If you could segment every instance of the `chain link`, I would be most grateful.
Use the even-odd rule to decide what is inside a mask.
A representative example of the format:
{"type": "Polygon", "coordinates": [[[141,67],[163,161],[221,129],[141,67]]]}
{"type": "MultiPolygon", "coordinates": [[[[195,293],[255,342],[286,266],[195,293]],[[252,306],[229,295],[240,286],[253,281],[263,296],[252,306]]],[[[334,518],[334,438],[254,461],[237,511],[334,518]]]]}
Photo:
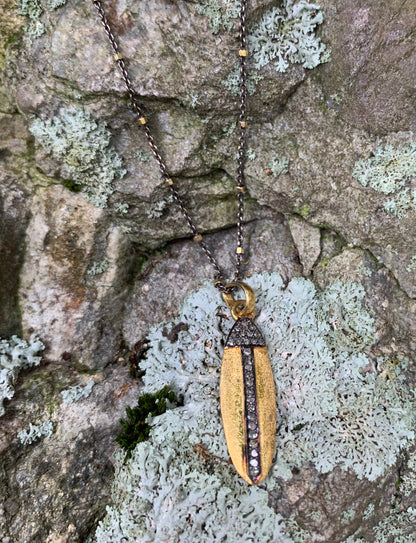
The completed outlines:
{"type": "MultiPolygon", "coordinates": [[[[91,0],[97,10],[99,18],[113,50],[114,56],[128,93],[132,109],[137,116],[140,124],[143,125],[147,141],[159,167],[162,176],[181,211],[186,222],[194,238],[199,244],[215,271],[215,286],[222,292],[229,292],[224,283],[225,279],[219,264],[200,234],[181,196],[174,186],[166,165],[161,155],[152,135],[143,111],[136,98],[136,94],[132,85],[123,56],[120,52],[118,43],[108,22],[101,0],[91,0]]],[[[246,22],[247,0],[241,0],[239,37],[240,49],[239,54],[240,64],[239,68],[240,74],[239,127],[239,142],[237,156],[237,169],[236,184],[238,208],[237,213],[237,238],[236,261],[235,280],[240,280],[242,273],[244,232],[243,228],[244,206],[244,192],[245,186],[244,169],[246,154],[247,112],[246,60],[247,56],[246,22]]]]}

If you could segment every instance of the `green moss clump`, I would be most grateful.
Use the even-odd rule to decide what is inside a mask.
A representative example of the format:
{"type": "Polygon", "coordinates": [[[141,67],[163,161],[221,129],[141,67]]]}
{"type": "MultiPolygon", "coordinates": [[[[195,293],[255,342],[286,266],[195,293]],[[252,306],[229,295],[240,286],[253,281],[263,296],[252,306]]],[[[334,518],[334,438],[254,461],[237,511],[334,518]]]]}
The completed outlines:
{"type": "Polygon", "coordinates": [[[305,203],[300,207],[295,207],[294,212],[300,215],[304,218],[305,218],[309,215],[310,211],[310,206],[306,203],[305,203]]]}
{"type": "Polygon", "coordinates": [[[164,414],[168,407],[168,403],[175,403],[175,397],[174,392],[167,386],[155,393],[146,393],[139,397],[138,404],[135,408],[126,407],[127,419],[120,419],[122,430],[116,440],[116,441],[123,449],[127,451],[126,460],[130,458],[133,450],[138,443],[145,441],[149,437],[151,428],[149,421],[149,415],[153,417],[164,414]]]}
{"type": "Polygon", "coordinates": [[[83,190],[83,185],[75,182],[76,181],[65,179],[61,181],[62,185],[69,189],[72,192],[79,192],[83,190]]]}

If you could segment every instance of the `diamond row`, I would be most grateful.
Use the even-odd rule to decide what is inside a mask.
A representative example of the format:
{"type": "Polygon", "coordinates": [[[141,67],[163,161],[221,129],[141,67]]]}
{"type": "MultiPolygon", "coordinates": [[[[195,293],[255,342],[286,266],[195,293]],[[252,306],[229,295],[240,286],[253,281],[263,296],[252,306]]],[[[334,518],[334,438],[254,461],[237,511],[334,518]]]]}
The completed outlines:
{"type": "Polygon", "coordinates": [[[248,438],[247,443],[247,449],[248,471],[249,476],[254,483],[261,471],[260,460],[259,429],[257,407],[255,373],[253,351],[252,347],[242,347],[243,369],[244,381],[246,414],[247,434],[248,438]]]}

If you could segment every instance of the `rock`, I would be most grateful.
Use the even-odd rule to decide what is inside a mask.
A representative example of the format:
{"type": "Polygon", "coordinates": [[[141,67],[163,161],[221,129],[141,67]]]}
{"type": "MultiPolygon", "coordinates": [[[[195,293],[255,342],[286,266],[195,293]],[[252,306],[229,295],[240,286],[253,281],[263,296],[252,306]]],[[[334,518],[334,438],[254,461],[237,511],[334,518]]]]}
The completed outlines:
{"type": "Polygon", "coordinates": [[[312,226],[305,221],[297,217],[289,219],[290,230],[299,253],[299,257],[303,267],[303,275],[308,276],[313,271],[314,265],[321,252],[320,239],[321,241],[321,234],[320,229],[312,226]]]}
{"type": "MultiPolygon", "coordinates": [[[[0,330],[2,337],[38,335],[46,346],[42,366],[20,373],[14,398],[6,403],[1,434],[0,528],[7,542],[82,542],[92,535],[109,502],[118,421],[127,405],[134,405],[141,386],[115,360],[128,358],[127,351],[159,322],[175,317],[191,290],[214,278],[214,271],[190,233],[181,211],[163,182],[143,130],[129,106],[124,86],[93,4],[74,0],[1,2],[0,151],[0,247],[0,330]],[[55,433],[26,446],[19,442],[17,432],[50,419],[55,433]],[[68,407],[59,392],[71,385],[85,384],[89,377],[95,382],[91,395],[68,407]],[[90,187],[98,179],[105,183],[104,197],[88,201],[90,187]]],[[[416,295],[414,234],[416,230],[415,177],[415,106],[411,91],[416,79],[416,50],[411,38],[416,19],[412,4],[392,1],[387,11],[383,3],[371,0],[358,7],[354,1],[321,2],[319,6],[286,0],[278,4],[257,0],[250,3],[247,16],[250,37],[245,229],[246,273],[279,271],[285,283],[304,273],[322,291],[335,279],[360,282],[366,290],[366,302],[372,307],[375,328],[374,367],[392,380],[399,363],[406,388],[414,385],[413,362],[416,345],[416,295]],[[379,358],[390,360],[388,369],[377,366],[379,358]],[[371,169],[374,182],[368,183],[363,173],[371,169]]],[[[174,180],[206,240],[229,279],[233,278],[237,222],[235,188],[238,113],[238,1],[232,0],[109,2],[104,3],[156,143],[174,180]]],[[[392,526],[409,521],[414,494],[401,495],[402,475],[409,490],[414,472],[404,454],[380,482],[364,484],[333,469],[326,477],[307,465],[269,493],[269,504],[286,520],[293,519],[291,538],[339,543],[357,530],[355,537],[378,541],[374,529],[383,514],[392,526]]]]}

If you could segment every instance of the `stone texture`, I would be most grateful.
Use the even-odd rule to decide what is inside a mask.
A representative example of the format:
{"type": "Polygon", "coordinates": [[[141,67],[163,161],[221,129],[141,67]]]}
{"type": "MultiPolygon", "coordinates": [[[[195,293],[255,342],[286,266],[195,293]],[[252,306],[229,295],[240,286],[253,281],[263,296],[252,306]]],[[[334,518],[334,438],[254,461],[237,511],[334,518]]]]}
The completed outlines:
{"type": "MultiPolygon", "coordinates": [[[[7,404],[0,431],[2,473],[0,521],[4,542],[84,542],[102,516],[109,496],[113,442],[124,407],[133,404],[140,386],[129,377],[124,364],[113,364],[122,349],[145,337],[152,325],[175,315],[189,291],[213,276],[212,268],[190,236],[180,211],[174,207],[134,116],[127,106],[124,89],[92,3],[71,0],[52,10],[42,1],[45,32],[36,39],[27,32],[28,19],[17,13],[16,4],[0,0],[0,161],[0,250],[0,335],[37,333],[46,345],[44,366],[25,373],[18,382],[15,398],[7,404]],[[117,181],[107,209],[99,209],[62,184],[61,164],[43,151],[27,130],[35,118],[50,119],[64,107],[85,108],[94,119],[106,122],[115,148],[128,172],[117,181]],[[54,436],[24,447],[16,438],[18,430],[47,416],[54,422],[54,436]],[[91,397],[71,407],[61,403],[60,390],[83,381],[91,373],[96,383],[91,397]],[[90,274],[105,263],[102,274],[90,274]]],[[[378,146],[403,146],[415,141],[415,113],[416,49],[413,37],[416,24],[416,10],[410,1],[321,1],[324,21],[318,32],[331,50],[331,61],[309,71],[297,64],[284,74],[266,66],[249,102],[250,123],[246,172],[248,193],[247,217],[248,271],[279,271],[285,280],[306,273],[322,288],[336,278],[362,281],[374,311],[380,356],[407,357],[412,367],[416,345],[416,276],[411,264],[415,251],[416,214],[412,210],[401,220],[383,211],[384,196],[352,177],[356,160],[369,158],[378,146]],[[287,170],[275,175],[270,164],[285,157],[288,161],[287,170]]],[[[147,113],[154,136],[179,187],[227,274],[232,277],[236,214],[234,193],[237,99],[222,84],[233,70],[236,27],[212,35],[207,17],[198,13],[194,2],[177,0],[104,2],[129,64],[133,82],[147,113]]],[[[365,534],[366,522],[357,517],[342,525],[339,515],[348,508],[364,509],[371,500],[381,499],[379,515],[386,513],[395,488],[396,474],[393,470],[376,490],[336,471],[325,478],[306,468],[270,496],[277,511],[308,529],[313,541],[341,542],[360,525],[365,534]],[[319,522],[309,515],[318,509],[319,522]]],[[[250,5],[248,19],[257,22],[272,3],[258,0],[250,5]]],[[[408,189],[416,189],[412,178],[408,189]]]]}
{"type": "Polygon", "coordinates": [[[314,265],[321,253],[321,233],[320,229],[311,225],[299,217],[295,216],[289,219],[290,230],[299,254],[299,258],[303,267],[303,276],[309,276],[314,269],[314,265]]]}

